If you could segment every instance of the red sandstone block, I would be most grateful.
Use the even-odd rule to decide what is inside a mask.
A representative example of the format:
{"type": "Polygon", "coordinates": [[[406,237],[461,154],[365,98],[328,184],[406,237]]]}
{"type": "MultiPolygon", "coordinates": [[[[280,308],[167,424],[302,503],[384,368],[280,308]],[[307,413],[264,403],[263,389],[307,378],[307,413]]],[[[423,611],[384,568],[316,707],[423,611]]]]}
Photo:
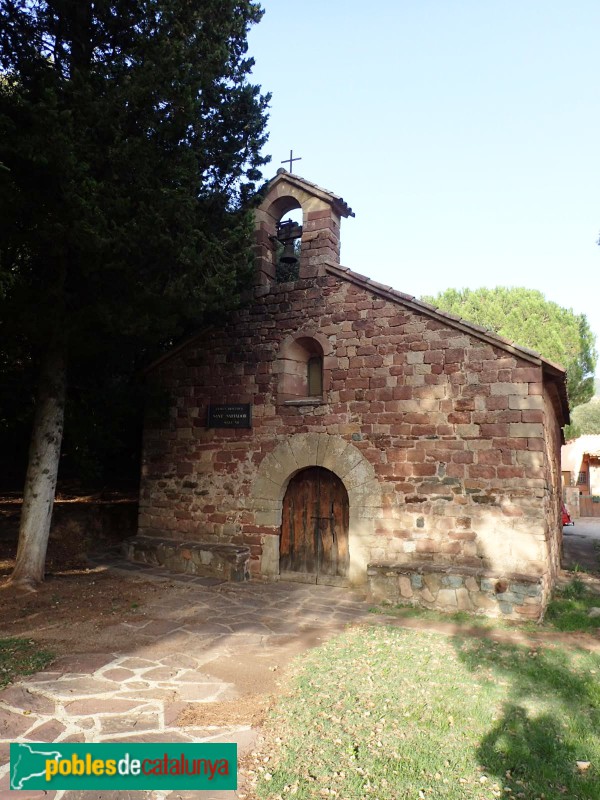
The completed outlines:
{"type": "Polygon", "coordinates": [[[499,380],[499,371],[492,369],[482,369],[480,374],[480,378],[481,382],[486,383],[493,383],[499,380]]]}
{"type": "Polygon", "coordinates": [[[404,325],[409,321],[409,317],[406,315],[399,314],[388,318],[387,323],[388,327],[396,327],[404,325]]]}
{"type": "Polygon", "coordinates": [[[529,383],[529,388],[528,395],[543,395],[543,387],[542,383],[529,383]]]}
{"type": "Polygon", "coordinates": [[[463,374],[462,373],[462,364],[458,363],[450,363],[452,364],[444,363],[443,366],[443,370],[444,374],[451,375],[459,373],[463,374]]]}
{"type": "Polygon", "coordinates": [[[523,438],[494,438],[491,445],[495,448],[509,451],[518,450],[527,450],[527,440],[523,438]]]}
{"type": "Polygon", "coordinates": [[[498,422],[510,423],[519,422],[521,421],[520,416],[521,411],[513,410],[504,410],[497,414],[496,418],[498,422]]]}
{"type": "Polygon", "coordinates": [[[403,415],[402,420],[405,422],[413,424],[427,424],[429,421],[429,415],[425,413],[410,412],[403,415]]]}
{"type": "Polygon", "coordinates": [[[411,428],[411,435],[416,437],[431,436],[436,435],[436,425],[417,425],[413,424],[411,428]]]}
{"type": "MultiPolygon", "coordinates": [[[[412,469],[412,475],[420,477],[431,476],[436,474],[436,465],[427,463],[414,463],[412,469]]],[[[407,456],[407,459],[410,454],[410,452],[407,456]]]]}
{"type": "Polygon", "coordinates": [[[539,367],[529,367],[525,368],[521,367],[517,367],[512,370],[511,381],[514,382],[525,382],[529,383],[534,382],[539,382],[541,375],[539,367]]]}
{"type": "Polygon", "coordinates": [[[544,421],[544,415],[543,411],[539,410],[523,410],[521,413],[522,422],[540,423],[544,421]]]}
{"type": "Polygon", "coordinates": [[[472,464],[467,469],[468,473],[471,478],[492,479],[496,477],[496,468],[492,466],[488,465],[476,465],[472,464]]]}
{"type": "Polygon", "coordinates": [[[382,388],[386,387],[386,377],[369,377],[369,388],[374,389],[382,388]]]}
{"type": "Polygon", "coordinates": [[[309,211],[307,215],[307,220],[312,220],[331,219],[332,215],[332,211],[328,208],[315,211],[309,211]]]}
{"type": "Polygon", "coordinates": [[[485,438],[504,437],[508,437],[509,433],[509,425],[506,423],[497,423],[495,424],[482,424],[480,427],[480,433],[481,437],[485,438]]]}
{"type": "Polygon", "coordinates": [[[499,421],[498,416],[496,413],[482,411],[478,411],[473,413],[472,422],[475,424],[494,424],[499,421]]]}
{"type": "Polygon", "coordinates": [[[470,412],[464,411],[462,412],[453,412],[448,415],[448,422],[454,424],[470,424],[472,420],[472,416],[470,412]]]}
{"type": "Polygon", "coordinates": [[[466,469],[464,464],[459,464],[451,463],[446,466],[446,473],[448,477],[460,478],[464,478],[466,469]]]}
{"type": "Polygon", "coordinates": [[[499,466],[497,469],[497,474],[498,478],[504,479],[515,478],[525,478],[525,471],[523,467],[519,466],[499,466]]]}
{"type": "Polygon", "coordinates": [[[477,460],[478,464],[493,465],[495,466],[503,464],[503,454],[500,450],[492,449],[478,452],[477,460]]]}
{"type": "Polygon", "coordinates": [[[452,458],[452,462],[456,464],[471,464],[474,460],[474,456],[473,452],[466,450],[454,452],[452,458]]]}
{"type": "Polygon", "coordinates": [[[409,436],[411,431],[411,426],[407,423],[399,423],[401,424],[390,425],[390,434],[397,436],[409,436]]]}
{"type": "Polygon", "coordinates": [[[470,361],[479,360],[483,361],[487,359],[488,361],[493,355],[493,349],[489,346],[474,346],[468,350],[468,357],[470,361]]]}
{"type": "Polygon", "coordinates": [[[465,361],[465,348],[451,348],[446,349],[445,356],[445,361],[448,365],[450,363],[456,363],[465,361]]]}
{"type": "Polygon", "coordinates": [[[544,451],[544,440],[540,438],[528,438],[527,441],[527,449],[531,451],[542,452],[544,451]]]}
{"type": "Polygon", "coordinates": [[[474,398],[459,398],[454,401],[454,409],[457,411],[474,411],[474,398]]]}
{"type": "Polygon", "coordinates": [[[508,408],[508,396],[491,396],[486,398],[485,399],[485,405],[487,409],[491,411],[498,410],[503,410],[508,408]]]}

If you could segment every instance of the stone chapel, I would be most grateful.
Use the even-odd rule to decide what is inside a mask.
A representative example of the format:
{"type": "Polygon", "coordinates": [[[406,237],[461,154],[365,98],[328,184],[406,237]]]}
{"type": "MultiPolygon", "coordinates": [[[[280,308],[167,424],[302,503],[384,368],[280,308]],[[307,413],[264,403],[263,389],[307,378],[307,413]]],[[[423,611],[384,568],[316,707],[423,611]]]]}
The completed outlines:
{"type": "Polygon", "coordinates": [[[289,580],[345,585],[361,588],[374,600],[412,603],[430,607],[536,619],[542,615],[559,566],[562,530],[560,519],[560,447],[568,410],[564,370],[530,350],[340,265],[340,221],[355,214],[343,199],[282,168],[266,186],[256,213],[256,275],[251,300],[219,326],[203,330],[152,364],[147,376],[172,398],[168,419],[146,423],[138,534],[125,545],[130,557],[194,574],[232,580],[289,580]],[[302,224],[284,219],[294,209],[301,209],[302,224]]]}

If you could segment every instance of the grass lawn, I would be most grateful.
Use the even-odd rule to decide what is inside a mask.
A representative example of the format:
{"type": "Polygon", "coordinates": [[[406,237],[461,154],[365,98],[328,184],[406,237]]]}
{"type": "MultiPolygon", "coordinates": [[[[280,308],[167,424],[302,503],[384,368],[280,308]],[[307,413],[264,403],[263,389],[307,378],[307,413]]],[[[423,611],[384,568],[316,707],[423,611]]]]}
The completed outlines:
{"type": "Polygon", "coordinates": [[[51,653],[40,649],[36,643],[28,639],[18,638],[0,638],[0,690],[21,675],[28,675],[42,669],[50,663],[55,656],[51,653]]]}
{"type": "Polygon", "coordinates": [[[596,632],[600,627],[600,617],[589,617],[588,613],[592,607],[600,607],[600,596],[590,592],[582,581],[575,579],[564,588],[556,591],[554,596],[547,609],[545,619],[546,625],[562,631],[577,631],[596,632]]]}
{"type": "Polygon", "coordinates": [[[260,798],[322,798],[394,800],[487,800],[493,798],[596,800],[600,797],[600,655],[557,647],[528,648],[498,644],[479,638],[454,638],[432,633],[379,625],[353,628],[302,657],[291,679],[290,694],[282,698],[266,724],[267,743],[259,760],[257,792],[260,798]]]}

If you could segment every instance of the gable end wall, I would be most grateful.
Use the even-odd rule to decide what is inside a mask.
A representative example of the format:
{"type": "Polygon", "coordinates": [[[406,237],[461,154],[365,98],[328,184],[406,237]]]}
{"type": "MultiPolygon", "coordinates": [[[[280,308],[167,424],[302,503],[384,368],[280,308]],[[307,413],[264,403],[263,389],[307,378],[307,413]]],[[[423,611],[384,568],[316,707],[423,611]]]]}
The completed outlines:
{"type": "Polygon", "coordinates": [[[450,564],[552,577],[557,567],[559,541],[556,526],[556,441],[560,434],[552,403],[545,397],[541,367],[329,274],[312,280],[272,286],[256,303],[234,314],[222,330],[212,330],[156,369],[151,378],[169,390],[173,402],[167,422],[146,426],[139,531],[147,535],[250,545],[253,575],[272,574],[273,543],[279,535],[281,499],[295,463],[279,465],[282,484],[270,494],[261,488],[259,471],[262,461],[286,440],[315,433],[352,446],[373,472],[379,499],[353,510],[366,521],[360,532],[363,562],[450,564]],[[278,355],[282,341],[302,331],[316,331],[331,344],[324,361],[324,404],[313,406],[284,405],[278,398],[278,355]],[[249,430],[206,429],[206,409],[210,403],[252,403],[253,427],[249,430]]]}

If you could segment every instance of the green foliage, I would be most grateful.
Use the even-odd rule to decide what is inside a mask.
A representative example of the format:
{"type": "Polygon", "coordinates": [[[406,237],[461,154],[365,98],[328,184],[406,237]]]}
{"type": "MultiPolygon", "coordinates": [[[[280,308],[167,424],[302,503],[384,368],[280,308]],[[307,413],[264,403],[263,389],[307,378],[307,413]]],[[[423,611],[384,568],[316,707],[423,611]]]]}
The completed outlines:
{"type": "Polygon", "coordinates": [[[498,287],[494,289],[449,289],[433,297],[423,297],[425,301],[482,326],[518,344],[535,350],[548,360],[561,364],[567,371],[569,401],[572,408],[588,401],[594,393],[594,372],[597,360],[594,335],[591,330],[587,318],[546,299],[541,292],[524,288],[508,288],[498,287]]]}
{"type": "Polygon", "coordinates": [[[14,0],[0,5],[0,161],[9,169],[0,173],[0,371],[22,387],[17,398],[5,391],[0,421],[30,415],[39,362],[48,341],[60,330],[67,346],[70,381],[66,433],[69,453],[80,452],[85,463],[99,447],[129,449],[133,444],[132,425],[140,410],[131,375],[153,355],[194,326],[235,306],[250,279],[251,207],[262,164],[268,96],[247,81],[253,61],[246,57],[248,28],[260,20],[262,12],[254,0],[117,0],[111,3],[66,3],[44,0],[14,0]]]}
{"type": "Polygon", "coordinates": [[[594,396],[590,401],[577,407],[572,413],[572,422],[578,436],[581,435],[591,434],[600,435],[600,398],[594,396]]]}

